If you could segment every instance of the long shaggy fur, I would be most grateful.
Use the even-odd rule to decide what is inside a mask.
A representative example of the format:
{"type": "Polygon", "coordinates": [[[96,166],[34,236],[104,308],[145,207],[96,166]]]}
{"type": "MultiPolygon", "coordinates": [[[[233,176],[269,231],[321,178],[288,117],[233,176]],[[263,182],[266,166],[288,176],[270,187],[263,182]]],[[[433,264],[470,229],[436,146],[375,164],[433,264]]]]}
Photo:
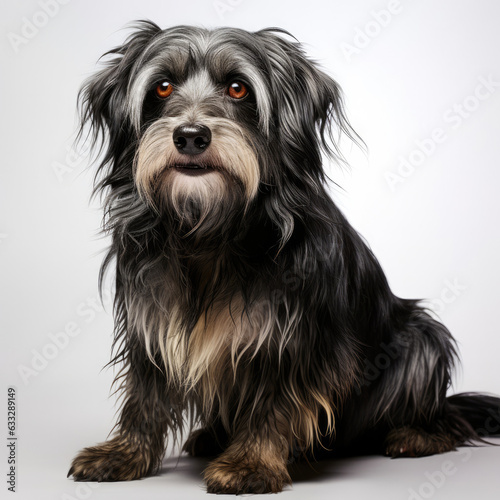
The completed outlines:
{"type": "Polygon", "coordinates": [[[101,155],[95,190],[105,194],[105,229],[113,239],[100,276],[113,264],[116,272],[114,364],[122,365],[116,382],[124,400],[115,435],[109,442],[81,451],[69,471],[76,480],[128,480],[154,473],[160,466],[167,436],[180,437],[187,424],[192,432],[184,448],[193,455],[218,455],[204,472],[208,491],[217,493],[278,492],[291,480],[286,467],[294,455],[324,450],[385,452],[393,456],[418,456],[452,450],[457,446],[495,431],[489,420],[500,399],[479,395],[445,397],[457,352],[450,332],[415,301],[394,297],[377,260],[334,203],[326,190],[322,153],[341,161],[337,146],[339,134],[358,140],[344,115],[340,88],[280,29],[267,29],[254,33],[228,28],[212,30],[183,26],[162,30],[152,22],[140,22],[123,45],[111,51],[106,65],[85,84],[80,95],[83,135],[88,126],[101,155]],[[202,154],[187,158],[171,140],[176,128],[200,123],[211,130],[211,144],[202,154]],[[226,94],[229,83],[241,81],[250,91],[240,102],[226,94]],[[154,94],[155,86],[165,78],[174,85],[172,95],[162,100],[154,94]],[[180,172],[193,161],[206,171],[196,177],[180,172]]]}

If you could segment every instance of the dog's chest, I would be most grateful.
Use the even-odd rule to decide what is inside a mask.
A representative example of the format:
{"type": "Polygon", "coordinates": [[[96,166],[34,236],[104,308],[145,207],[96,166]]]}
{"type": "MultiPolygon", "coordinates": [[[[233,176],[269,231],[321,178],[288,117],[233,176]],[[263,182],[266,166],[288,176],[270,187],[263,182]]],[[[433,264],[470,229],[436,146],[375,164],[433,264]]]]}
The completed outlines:
{"type": "Polygon", "coordinates": [[[270,315],[264,303],[256,305],[249,309],[245,308],[241,297],[237,296],[228,303],[216,302],[200,316],[192,330],[180,335],[179,328],[175,325],[180,322],[179,310],[174,314],[165,339],[166,345],[167,363],[173,376],[183,384],[192,387],[204,379],[216,383],[226,376],[233,376],[239,361],[246,354],[252,355],[261,346],[270,333],[271,327],[270,315]]]}

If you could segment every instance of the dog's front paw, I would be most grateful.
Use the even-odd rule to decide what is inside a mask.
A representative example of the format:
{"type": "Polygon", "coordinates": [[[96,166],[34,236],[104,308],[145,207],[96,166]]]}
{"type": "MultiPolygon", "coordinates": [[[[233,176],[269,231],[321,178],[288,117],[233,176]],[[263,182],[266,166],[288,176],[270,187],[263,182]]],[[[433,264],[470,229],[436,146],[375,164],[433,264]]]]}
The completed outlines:
{"type": "Polygon", "coordinates": [[[137,446],[132,446],[130,442],[119,438],[115,438],[96,446],[83,449],[74,459],[68,473],[68,477],[72,475],[75,481],[124,481],[137,479],[150,474],[158,465],[152,462],[149,454],[137,446]]]}
{"type": "Polygon", "coordinates": [[[231,463],[217,459],[211,463],[205,471],[204,475],[207,486],[208,493],[225,494],[245,494],[252,493],[256,494],[271,493],[278,493],[282,491],[284,485],[292,483],[286,467],[282,466],[274,468],[271,468],[262,463],[253,464],[247,463],[231,463]]]}

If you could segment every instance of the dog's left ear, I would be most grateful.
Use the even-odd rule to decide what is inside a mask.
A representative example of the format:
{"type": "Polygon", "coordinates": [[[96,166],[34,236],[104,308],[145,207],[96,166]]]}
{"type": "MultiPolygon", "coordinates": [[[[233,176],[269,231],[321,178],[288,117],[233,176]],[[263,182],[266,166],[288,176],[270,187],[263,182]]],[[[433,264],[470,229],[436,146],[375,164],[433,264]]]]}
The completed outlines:
{"type": "MultiPolygon", "coordinates": [[[[343,159],[338,147],[338,139],[343,133],[356,142],[361,142],[345,116],[341,89],[335,80],[322,71],[316,63],[307,58],[299,43],[286,40],[282,35],[292,36],[285,31],[278,28],[269,28],[256,33],[264,45],[270,68],[271,93],[275,100],[274,106],[280,142],[288,148],[292,148],[294,157],[300,161],[310,159],[315,165],[310,164],[308,168],[321,167],[320,149],[336,159],[343,159]]],[[[322,177],[322,172],[316,172],[322,177]]]]}

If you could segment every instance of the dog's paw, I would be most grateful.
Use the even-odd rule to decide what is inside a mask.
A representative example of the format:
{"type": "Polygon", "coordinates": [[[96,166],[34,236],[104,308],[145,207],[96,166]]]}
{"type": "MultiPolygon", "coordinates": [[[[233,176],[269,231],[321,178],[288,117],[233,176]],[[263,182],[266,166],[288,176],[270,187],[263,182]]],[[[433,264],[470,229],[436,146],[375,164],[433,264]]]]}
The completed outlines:
{"type": "Polygon", "coordinates": [[[129,442],[116,438],[96,446],[83,449],[74,459],[68,473],[68,477],[72,475],[75,481],[124,481],[137,479],[148,475],[154,470],[157,465],[152,462],[148,454],[141,451],[139,447],[133,447],[129,442]]]}
{"type": "Polygon", "coordinates": [[[285,467],[270,468],[262,463],[255,464],[237,463],[233,464],[220,460],[215,460],[209,465],[204,474],[208,493],[223,494],[251,494],[277,493],[281,492],[284,486],[291,483],[291,479],[285,467]]]}
{"type": "Polygon", "coordinates": [[[408,427],[393,429],[386,438],[386,447],[385,454],[393,458],[404,457],[416,457],[425,456],[447,452],[455,449],[456,445],[456,439],[449,434],[443,433],[430,433],[423,430],[406,426],[408,427]]]}
{"type": "Polygon", "coordinates": [[[217,455],[223,451],[223,446],[222,444],[213,433],[205,429],[199,429],[192,432],[183,446],[183,451],[194,457],[208,457],[217,455]]]}

